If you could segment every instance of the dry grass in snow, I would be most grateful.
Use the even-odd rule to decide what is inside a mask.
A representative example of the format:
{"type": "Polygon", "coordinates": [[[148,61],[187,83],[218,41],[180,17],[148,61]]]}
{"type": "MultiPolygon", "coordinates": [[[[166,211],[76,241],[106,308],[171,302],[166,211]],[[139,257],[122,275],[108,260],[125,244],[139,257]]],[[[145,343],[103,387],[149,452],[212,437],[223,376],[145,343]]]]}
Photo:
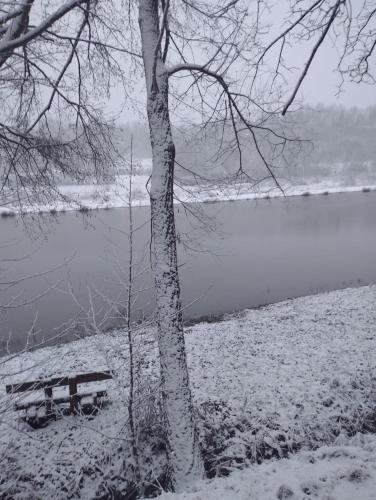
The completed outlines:
{"type": "Polygon", "coordinates": [[[368,436],[358,435],[344,446],[324,446],[315,451],[309,452],[300,452],[288,459],[273,460],[235,472],[228,477],[196,483],[189,492],[178,494],[163,493],[158,499],[163,500],[307,500],[311,499],[332,500],[374,500],[376,488],[376,436],[368,436]]]}

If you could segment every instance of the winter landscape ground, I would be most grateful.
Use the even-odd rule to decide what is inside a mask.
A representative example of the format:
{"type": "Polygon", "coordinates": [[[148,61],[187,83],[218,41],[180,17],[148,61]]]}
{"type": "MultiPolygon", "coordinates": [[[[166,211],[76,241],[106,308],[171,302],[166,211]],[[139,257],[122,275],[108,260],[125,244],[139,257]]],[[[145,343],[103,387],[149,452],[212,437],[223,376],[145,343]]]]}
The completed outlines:
{"type": "MultiPolygon", "coordinates": [[[[376,486],[376,412],[376,364],[375,359],[376,285],[295,299],[227,316],[215,323],[200,323],[186,329],[186,345],[195,406],[199,419],[200,439],[203,446],[206,470],[213,479],[191,485],[184,493],[162,493],[161,499],[181,500],[248,499],[302,499],[315,498],[325,500],[375,499],[376,486]]],[[[116,374],[115,380],[107,383],[111,402],[94,417],[63,417],[43,428],[34,430],[22,421],[12,409],[14,398],[1,393],[0,426],[1,462],[0,498],[106,498],[109,492],[132,492],[132,466],[128,433],[124,418],[128,387],[128,349],[125,331],[113,331],[74,342],[0,359],[1,392],[7,383],[69,373],[111,368],[116,374]]],[[[163,442],[158,442],[158,406],[154,397],[158,376],[157,350],[152,328],[142,327],[137,331],[138,347],[143,353],[143,383],[149,385],[150,397],[143,410],[144,440],[140,445],[146,484],[153,484],[148,494],[163,484],[164,451],[163,442]]]]}

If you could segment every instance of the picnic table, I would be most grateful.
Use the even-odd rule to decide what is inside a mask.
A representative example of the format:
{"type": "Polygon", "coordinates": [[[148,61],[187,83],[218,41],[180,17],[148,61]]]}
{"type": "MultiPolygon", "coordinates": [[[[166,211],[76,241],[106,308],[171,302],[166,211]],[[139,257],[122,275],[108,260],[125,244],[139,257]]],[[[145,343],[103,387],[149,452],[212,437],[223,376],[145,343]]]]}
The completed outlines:
{"type": "Polygon", "coordinates": [[[99,386],[91,387],[88,385],[94,382],[99,382],[113,378],[111,370],[104,370],[106,371],[85,373],[46,379],[41,379],[6,385],[6,392],[9,394],[23,394],[15,403],[13,408],[17,411],[24,411],[23,419],[33,427],[41,427],[46,425],[50,419],[55,418],[59,415],[64,414],[77,414],[91,412],[96,412],[103,402],[108,396],[106,388],[103,384],[99,386]]]}

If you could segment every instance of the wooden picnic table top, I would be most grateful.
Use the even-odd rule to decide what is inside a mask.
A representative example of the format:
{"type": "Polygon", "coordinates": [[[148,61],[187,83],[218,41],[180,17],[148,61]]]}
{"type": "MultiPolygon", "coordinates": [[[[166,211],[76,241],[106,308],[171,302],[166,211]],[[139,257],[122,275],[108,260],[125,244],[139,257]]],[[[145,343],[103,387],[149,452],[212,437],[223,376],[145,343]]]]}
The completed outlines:
{"type": "MultiPolygon", "coordinates": [[[[35,406],[45,405],[46,399],[39,396],[31,396],[26,399],[23,398],[15,403],[15,409],[18,410],[28,409],[29,408],[35,406]]],[[[81,401],[86,398],[91,397],[107,397],[107,391],[103,388],[97,389],[91,392],[85,392],[78,394],[81,401]]],[[[53,398],[53,404],[58,405],[65,403],[70,403],[70,399],[71,399],[69,395],[58,395],[53,398]]]]}
{"type": "Polygon", "coordinates": [[[9,393],[25,392],[26,391],[47,389],[69,385],[70,380],[74,380],[78,384],[93,382],[111,379],[113,378],[111,370],[103,370],[105,371],[98,372],[82,373],[69,376],[56,377],[48,379],[43,379],[6,385],[6,392],[9,393]]]}

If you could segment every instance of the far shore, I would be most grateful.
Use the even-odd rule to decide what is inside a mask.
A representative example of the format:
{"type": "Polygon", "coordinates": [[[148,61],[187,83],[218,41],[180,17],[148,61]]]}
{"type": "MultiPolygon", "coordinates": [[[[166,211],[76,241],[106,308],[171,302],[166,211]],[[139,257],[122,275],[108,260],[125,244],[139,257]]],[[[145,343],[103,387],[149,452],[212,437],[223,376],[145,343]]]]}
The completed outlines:
{"type": "MultiPolygon", "coordinates": [[[[252,186],[245,183],[234,185],[221,186],[211,185],[201,185],[175,187],[175,204],[188,203],[214,203],[228,201],[271,199],[285,197],[320,195],[360,192],[367,193],[376,191],[376,184],[353,185],[349,186],[331,181],[315,183],[290,185],[282,186],[283,192],[272,183],[257,190],[252,186]]],[[[96,184],[74,185],[62,185],[58,187],[63,198],[47,204],[36,204],[17,207],[11,204],[5,205],[0,205],[0,217],[4,218],[30,213],[42,215],[48,213],[54,215],[68,211],[78,211],[84,214],[90,211],[129,207],[128,176],[120,175],[114,184],[102,185],[96,184]]],[[[132,191],[132,207],[150,206],[149,196],[146,187],[149,177],[145,175],[134,176],[132,191]]]]}

